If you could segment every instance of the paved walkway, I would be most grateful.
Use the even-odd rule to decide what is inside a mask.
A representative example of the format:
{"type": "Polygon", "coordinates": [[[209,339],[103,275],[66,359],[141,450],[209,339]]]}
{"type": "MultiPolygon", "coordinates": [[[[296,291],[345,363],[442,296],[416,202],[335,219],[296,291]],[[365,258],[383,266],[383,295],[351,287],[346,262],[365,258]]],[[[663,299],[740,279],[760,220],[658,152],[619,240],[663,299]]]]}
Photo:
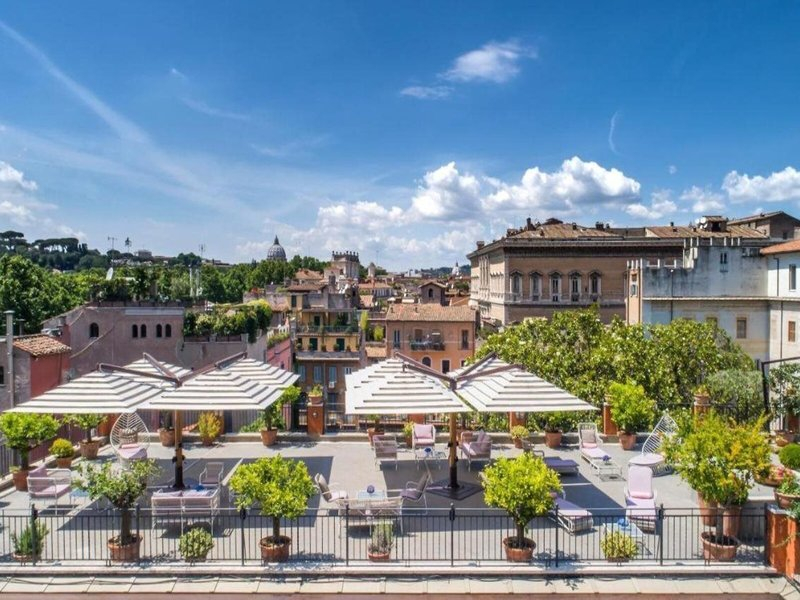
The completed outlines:
{"type": "Polygon", "coordinates": [[[232,577],[201,577],[183,578],[161,577],[68,577],[37,577],[0,578],[0,590],[4,598],[13,598],[14,594],[48,593],[70,595],[86,593],[112,594],[127,593],[169,594],[173,600],[180,594],[194,597],[198,594],[238,594],[267,593],[273,595],[314,595],[316,600],[334,595],[339,599],[352,595],[383,595],[387,598],[427,594],[443,600],[449,596],[463,600],[465,594],[486,598],[509,594],[530,598],[558,595],[569,597],[616,598],[665,598],[676,595],[694,598],[726,597],[756,600],[800,600],[800,593],[783,577],[693,578],[682,577],[658,578],[631,577],[559,578],[455,578],[439,577],[417,578],[412,576],[400,578],[345,578],[341,577],[302,579],[298,578],[232,577]]]}

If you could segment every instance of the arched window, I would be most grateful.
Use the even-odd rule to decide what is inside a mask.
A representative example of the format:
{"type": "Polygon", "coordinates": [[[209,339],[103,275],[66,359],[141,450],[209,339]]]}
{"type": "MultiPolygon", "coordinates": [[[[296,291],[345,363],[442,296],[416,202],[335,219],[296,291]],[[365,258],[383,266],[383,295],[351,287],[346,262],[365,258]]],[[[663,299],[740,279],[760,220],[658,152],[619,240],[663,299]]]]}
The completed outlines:
{"type": "Polygon", "coordinates": [[[427,356],[426,356],[422,358],[422,364],[428,367],[431,367],[432,363],[431,358],[427,356]]]}
{"type": "Polygon", "coordinates": [[[529,275],[530,283],[530,294],[531,300],[536,301],[540,300],[541,294],[541,275],[538,273],[532,273],[529,275]]]}
{"type": "Polygon", "coordinates": [[[570,274],[570,300],[573,302],[577,302],[580,300],[581,292],[581,275],[574,272],[570,274]]]}
{"type": "Polygon", "coordinates": [[[141,324],[140,329],[140,337],[142,338],[146,338],[147,336],[147,328],[145,324],[141,324]]]}
{"type": "Polygon", "coordinates": [[[590,276],[590,292],[592,300],[596,300],[600,296],[601,292],[601,276],[598,272],[593,272],[590,276]]]}
{"type": "Polygon", "coordinates": [[[172,331],[171,324],[166,324],[165,327],[165,337],[170,338],[171,338],[172,334],[172,331]]]}
{"type": "Polygon", "coordinates": [[[98,338],[99,336],[99,326],[98,324],[94,322],[90,324],[89,329],[89,337],[92,338],[98,338]]]}
{"type": "Polygon", "coordinates": [[[156,336],[157,338],[161,338],[163,335],[163,328],[161,324],[157,324],[156,327],[156,336]]]}
{"type": "Polygon", "coordinates": [[[550,275],[550,284],[551,302],[561,302],[561,274],[556,272],[550,275]]]}
{"type": "Polygon", "coordinates": [[[511,274],[510,283],[510,289],[511,293],[514,297],[514,299],[518,299],[522,292],[522,277],[520,273],[516,272],[511,274]]]}
{"type": "Polygon", "coordinates": [[[131,329],[133,338],[138,338],[138,326],[135,324],[133,324],[131,329]]]}
{"type": "Polygon", "coordinates": [[[428,298],[433,298],[434,296],[434,292],[432,287],[429,287],[428,290],[428,298]]]}

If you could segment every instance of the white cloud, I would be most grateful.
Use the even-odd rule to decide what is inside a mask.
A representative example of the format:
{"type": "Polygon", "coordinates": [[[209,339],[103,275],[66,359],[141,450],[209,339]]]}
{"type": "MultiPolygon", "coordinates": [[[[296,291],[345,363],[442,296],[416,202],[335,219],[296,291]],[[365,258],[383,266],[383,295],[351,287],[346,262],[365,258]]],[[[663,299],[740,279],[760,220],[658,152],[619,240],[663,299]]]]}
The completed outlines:
{"type": "Polygon", "coordinates": [[[323,231],[334,229],[348,230],[352,233],[356,232],[360,234],[364,232],[370,233],[383,230],[390,226],[403,222],[404,213],[402,209],[394,206],[387,208],[375,202],[360,201],[353,203],[341,203],[319,208],[317,218],[317,227],[323,231]]]}
{"type": "Polygon", "coordinates": [[[34,220],[33,212],[27,207],[18,202],[14,202],[7,200],[2,200],[0,203],[0,215],[1,215],[9,219],[17,225],[24,225],[32,223],[34,220]]]}
{"type": "Polygon", "coordinates": [[[588,205],[629,203],[638,200],[641,187],[639,182],[627,176],[621,171],[615,168],[607,169],[592,161],[584,161],[576,156],[563,162],[559,170],[551,173],[545,172],[536,167],[526,170],[519,185],[511,185],[495,179],[486,179],[497,190],[485,198],[483,207],[487,210],[512,210],[529,211],[542,210],[572,212],[579,207],[588,205]]]}
{"type": "Polygon", "coordinates": [[[683,201],[692,202],[692,211],[696,213],[704,213],[719,212],[725,209],[724,199],[723,195],[706,188],[701,188],[697,186],[693,186],[689,190],[684,190],[679,199],[683,201]]]}
{"type": "Polygon", "coordinates": [[[477,178],[467,173],[462,175],[457,168],[454,161],[448,164],[426,173],[413,199],[409,217],[413,220],[458,220],[473,216],[479,212],[481,204],[481,185],[477,178]]]}
{"type": "Polygon", "coordinates": [[[209,116],[226,119],[240,121],[249,121],[251,116],[244,114],[213,107],[202,101],[196,100],[189,98],[182,98],[181,101],[189,108],[196,112],[209,116]]]}
{"type": "Polygon", "coordinates": [[[723,181],[722,188],[733,202],[755,201],[762,202],[778,202],[800,199],[800,172],[788,165],[783,171],[774,172],[767,176],[750,176],[746,174],[740,174],[736,171],[732,171],[726,175],[723,181]]]}
{"type": "Polygon", "coordinates": [[[452,93],[453,88],[449,86],[435,85],[431,86],[409,86],[401,90],[399,94],[425,100],[437,100],[446,98],[452,93]]]}
{"type": "Polygon", "coordinates": [[[677,211],[677,205],[672,199],[672,192],[669,190],[657,190],[651,194],[651,201],[649,206],[642,203],[635,203],[627,205],[624,210],[629,215],[636,218],[654,221],[662,218],[677,211]]]}
{"type": "Polygon", "coordinates": [[[16,169],[9,164],[3,161],[0,161],[0,185],[6,185],[19,188],[19,189],[27,191],[36,191],[38,187],[36,182],[26,179],[23,172],[16,169]]]}
{"type": "Polygon", "coordinates": [[[171,67],[169,73],[170,75],[179,79],[183,81],[187,81],[189,79],[188,78],[185,74],[175,67],[171,67]]]}
{"type": "Polygon", "coordinates": [[[618,154],[615,144],[614,140],[614,136],[619,119],[621,115],[620,111],[618,109],[612,116],[610,121],[608,137],[608,145],[611,150],[614,154],[618,154]]]}
{"type": "Polygon", "coordinates": [[[483,82],[504,83],[516,77],[520,71],[519,63],[524,59],[536,58],[537,54],[534,48],[524,46],[514,39],[504,42],[490,42],[478,49],[466,53],[456,58],[452,67],[441,75],[444,79],[457,82],[483,82]]]}
{"type": "Polygon", "coordinates": [[[667,168],[668,173],[671,175],[675,175],[678,171],[678,169],[676,165],[669,165],[667,168]]]}

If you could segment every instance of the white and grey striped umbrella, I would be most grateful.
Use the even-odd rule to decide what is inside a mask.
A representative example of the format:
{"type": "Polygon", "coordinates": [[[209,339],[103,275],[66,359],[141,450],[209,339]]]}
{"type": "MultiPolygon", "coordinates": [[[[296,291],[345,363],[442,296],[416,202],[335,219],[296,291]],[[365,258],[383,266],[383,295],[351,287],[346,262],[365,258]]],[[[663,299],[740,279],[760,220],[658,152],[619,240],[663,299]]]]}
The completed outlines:
{"type": "Polygon", "coordinates": [[[391,359],[346,376],[346,413],[351,414],[434,414],[467,412],[471,409],[439,379],[411,369],[403,369],[402,360],[391,359]]]}
{"type": "MultiPolygon", "coordinates": [[[[155,360],[156,359],[149,360],[146,358],[141,358],[125,366],[126,369],[152,375],[161,376],[168,374],[180,379],[188,375],[193,371],[189,369],[173,364],[155,360]],[[156,367],[154,363],[158,363],[159,367],[156,367]]],[[[146,377],[139,378],[134,374],[130,374],[135,378],[145,381],[158,381],[155,379],[150,379],[146,377]]]]}
{"type": "Polygon", "coordinates": [[[233,362],[220,367],[222,371],[229,372],[247,379],[255,381],[265,385],[278,386],[284,389],[295,383],[300,376],[287,370],[264,362],[249,358],[242,358],[233,362]]]}
{"type": "Polygon", "coordinates": [[[16,412],[63,414],[113,414],[134,412],[149,400],[163,393],[163,382],[153,378],[135,378],[121,372],[112,372],[94,371],[50,390],[12,409],[16,412]]]}
{"type": "Polygon", "coordinates": [[[568,412],[597,410],[595,407],[560,388],[521,368],[512,366],[496,357],[492,357],[476,365],[464,367],[449,374],[457,380],[457,393],[479,412],[490,412],[503,413],[514,412],[537,413],[564,411],[568,412]]]}

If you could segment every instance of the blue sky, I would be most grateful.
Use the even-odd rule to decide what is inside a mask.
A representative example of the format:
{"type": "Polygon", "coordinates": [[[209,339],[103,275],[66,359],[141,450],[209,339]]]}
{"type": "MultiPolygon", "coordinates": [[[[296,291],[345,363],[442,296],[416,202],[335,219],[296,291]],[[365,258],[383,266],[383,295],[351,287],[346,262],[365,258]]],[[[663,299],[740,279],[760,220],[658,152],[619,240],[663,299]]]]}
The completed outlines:
{"type": "Polygon", "coordinates": [[[359,250],[363,261],[404,268],[462,263],[477,239],[493,240],[528,217],[543,220],[551,216],[587,224],[602,220],[618,224],[688,222],[703,214],[741,215],[777,208],[800,214],[800,153],[800,3],[673,2],[659,5],[637,2],[154,2],[34,2],[0,2],[0,228],[22,229],[30,238],[76,234],[92,246],[107,248],[109,235],[161,254],[196,250],[204,243],[207,256],[236,262],[261,257],[276,233],[289,252],[325,257],[334,249],[359,250]]]}

